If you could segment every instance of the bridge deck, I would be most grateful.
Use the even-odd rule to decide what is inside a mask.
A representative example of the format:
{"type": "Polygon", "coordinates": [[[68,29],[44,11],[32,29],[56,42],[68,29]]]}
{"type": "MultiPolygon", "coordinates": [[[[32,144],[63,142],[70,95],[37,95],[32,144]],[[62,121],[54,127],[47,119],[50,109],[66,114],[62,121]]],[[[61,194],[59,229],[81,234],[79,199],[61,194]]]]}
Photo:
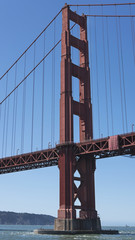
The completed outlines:
{"type": "MultiPolygon", "coordinates": [[[[96,158],[97,159],[116,156],[124,155],[128,155],[132,156],[135,155],[135,132],[125,134],[121,135],[111,136],[110,137],[93,140],[88,141],[80,143],[69,143],[67,144],[72,144],[74,148],[74,152],[76,156],[80,157],[83,155],[88,155],[96,158]]],[[[0,174],[1,174],[20,171],[33,169],[45,167],[58,165],[59,155],[59,150],[62,145],[63,147],[63,144],[59,145],[57,145],[56,148],[48,149],[31,153],[23,154],[14,156],[10,156],[5,158],[0,159],[0,174]]]]}

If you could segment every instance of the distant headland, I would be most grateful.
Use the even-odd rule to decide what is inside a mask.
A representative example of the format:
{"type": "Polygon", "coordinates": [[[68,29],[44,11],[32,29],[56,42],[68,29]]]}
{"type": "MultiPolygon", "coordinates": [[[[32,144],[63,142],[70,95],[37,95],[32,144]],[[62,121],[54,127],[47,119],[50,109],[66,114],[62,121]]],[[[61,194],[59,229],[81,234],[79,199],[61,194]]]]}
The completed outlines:
{"type": "Polygon", "coordinates": [[[54,224],[54,220],[55,218],[49,215],[39,214],[22,213],[8,212],[4,211],[0,211],[0,224],[9,225],[52,225],[54,224]]]}

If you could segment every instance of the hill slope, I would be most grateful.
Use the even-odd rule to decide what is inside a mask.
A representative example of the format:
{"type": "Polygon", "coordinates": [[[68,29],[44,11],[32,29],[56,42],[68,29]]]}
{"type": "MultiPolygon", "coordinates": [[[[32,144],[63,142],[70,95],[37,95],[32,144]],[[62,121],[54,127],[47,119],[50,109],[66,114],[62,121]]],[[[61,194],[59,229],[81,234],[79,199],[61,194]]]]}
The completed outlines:
{"type": "Polygon", "coordinates": [[[55,218],[49,215],[35,214],[24,213],[20,213],[10,212],[0,211],[0,224],[11,225],[49,225],[54,224],[54,220],[55,218]]]}

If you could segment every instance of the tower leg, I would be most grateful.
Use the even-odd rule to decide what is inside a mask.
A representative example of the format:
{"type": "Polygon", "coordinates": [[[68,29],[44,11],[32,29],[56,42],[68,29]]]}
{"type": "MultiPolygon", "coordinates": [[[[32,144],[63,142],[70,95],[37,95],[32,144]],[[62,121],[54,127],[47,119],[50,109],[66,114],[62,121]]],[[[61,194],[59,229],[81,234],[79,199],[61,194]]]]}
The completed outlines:
{"type": "Polygon", "coordinates": [[[86,156],[76,161],[74,154],[74,144],[68,144],[66,145],[61,145],[59,149],[60,153],[59,163],[60,177],[60,207],[58,211],[58,217],[55,221],[55,231],[62,231],[85,230],[101,230],[101,226],[99,217],[97,216],[97,212],[95,209],[95,185],[94,181],[95,163],[94,158],[90,159],[86,156]],[[79,200],[82,205],[78,206],[75,205],[76,199],[80,199],[79,200]],[[76,209],[80,209],[79,214],[79,218],[76,218],[76,209]],[[76,170],[80,173],[80,177],[74,177],[76,170]],[[75,184],[76,179],[81,182],[78,188],[75,184]]]}
{"type": "Polygon", "coordinates": [[[73,155],[73,144],[66,144],[59,147],[59,156],[60,154],[58,165],[60,172],[60,207],[58,211],[58,217],[55,221],[55,230],[61,230],[59,231],[66,230],[73,230],[74,228],[74,221],[73,221],[76,217],[76,213],[74,207],[74,203],[73,184],[73,171],[75,159],[73,155]]]}
{"type": "Polygon", "coordinates": [[[82,229],[85,230],[101,230],[101,225],[99,217],[97,216],[97,212],[95,206],[95,182],[94,178],[95,170],[95,160],[92,156],[92,158],[85,156],[82,158],[80,158],[76,165],[76,170],[79,172],[80,176],[80,184],[77,190],[77,192],[76,196],[80,201],[81,204],[79,214],[79,218],[82,223],[82,229]]]}

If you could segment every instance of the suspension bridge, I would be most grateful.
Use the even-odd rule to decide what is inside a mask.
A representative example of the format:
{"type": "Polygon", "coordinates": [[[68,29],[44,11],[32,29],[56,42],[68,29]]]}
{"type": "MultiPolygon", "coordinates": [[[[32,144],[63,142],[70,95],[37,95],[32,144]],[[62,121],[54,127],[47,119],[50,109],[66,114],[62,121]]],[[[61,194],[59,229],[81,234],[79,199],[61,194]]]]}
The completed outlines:
{"type": "Polygon", "coordinates": [[[15,172],[58,165],[60,173],[60,204],[58,212],[58,217],[55,222],[55,230],[101,230],[101,226],[100,219],[95,208],[95,192],[94,175],[96,167],[96,160],[103,158],[126,155],[131,157],[135,156],[135,142],[133,102],[134,90],[135,60],[135,28],[134,17],[135,3],[121,3],[118,4],[65,5],[45,28],[12,65],[0,78],[0,118],[1,126],[0,130],[1,134],[0,144],[1,148],[0,155],[0,174],[15,172]],[[79,209],[79,218],[76,213],[79,209]]]}

